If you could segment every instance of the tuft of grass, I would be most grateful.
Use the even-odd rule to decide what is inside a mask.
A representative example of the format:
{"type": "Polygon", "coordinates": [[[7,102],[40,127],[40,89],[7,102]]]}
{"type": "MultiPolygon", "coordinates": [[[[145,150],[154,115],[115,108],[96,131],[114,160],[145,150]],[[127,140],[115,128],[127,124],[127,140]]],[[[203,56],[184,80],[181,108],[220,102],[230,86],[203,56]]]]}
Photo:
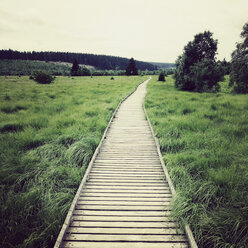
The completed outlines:
{"type": "Polygon", "coordinates": [[[57,77],[54,83],[50,85],[43,85],[37,84],[26,77],[12,77],[0,77],[0,102],[1,107],[0,116],[0,221],[1,236],[0,247],[17,247],[21,248],[28,247],[53,247],[59,231],[89,162],[98,144],[110,118],[118,103],[140,83],[140,77],[115,77],[115,80],[109,80],[109,76],[103,77],[75,77],[73,81],[67,77],[57,77]],[[4,92],[8,92],[8,100],[4,92]]]}
{"type": "Polygon", "coordinates": [[[214,247],[218,248],[229,247],[246,248],[248,241],[248,210],[247,206],[248,198],[248,159],[247,155],[248,147],[248,103],[246,95],[231,95],[232,90],[228,86],[228,76],[220,83],[222,91],[218,94],[212,93],[195,93],[179,91],[174,88],[174,80],[169,76],[166,80],[166,84],[157,82],[155,77],[149,82],[145,105],[156,135],[159,140],[162,154],[177,192],[177,196],[173,204],[172,216],[182,225],[187,221],[190,225],[196,238],[199,247],[214,247]]]}
{"type": "Polygon", "coordinates": [[[18,132],[23,130],[23,126],[21,124],[15,123],[8,123],[6,124],[5,124],[1,126],[0,127],[0,132],[3,133],[18,132]]]}

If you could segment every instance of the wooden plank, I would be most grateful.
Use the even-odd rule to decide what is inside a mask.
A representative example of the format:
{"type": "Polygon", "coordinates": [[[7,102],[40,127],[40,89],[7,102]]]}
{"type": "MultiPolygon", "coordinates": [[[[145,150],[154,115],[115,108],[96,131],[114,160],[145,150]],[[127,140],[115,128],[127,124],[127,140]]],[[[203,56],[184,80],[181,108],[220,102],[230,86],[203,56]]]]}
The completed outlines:
{"type": "Polygon", "coordinates": [[[90,173],[88,180],[92,179],[93,180],[108,182],[111,181],[121,181],[119,182],[128,181],[135,182],[133,181],[140,182],[147,182],[151,181],[158,182],[163,182],[166,180],[160,175],[155,175],[151,176],[147,175],[148,176],[143,175],[137,176],[133,175],[127,175],[123,174],[117,175],[110,175],[106,174],[98,175],[93,174],[92,176],[90,173]]]}
{"type": "Polygon", "coordinates": [[[149,211],[145,211],[139,210],[141,211],[135,210],[107,210],[89,210],[91,209],[83,210],[77,210],[77,208],[74,212],[74,215],[78,215],[101,216],[127,216],[136,216],[136,217],[140,216],[153,217],[155,216],[164,217],[169,215],[171,210],[169,206],[165,206],[164,209],[164,211],[156,210],[149,211]]]}
{"type": "Polygon", "coordinates": [[[127,168],[121,168],[117,167],[117,168],[109,166],[94,166],[91,172],[94,173],[105,173],[110,172],[111,174],[120,172],[139,173],[139,172],[155,174],[158,173],[163,174],[163,171],[161,167],[149,167],[151,168],[143,167],[136,167],[136,168],[132,166],[133,167],[127,168]]]}
{"type": "MultiPolygon", "coordinates": [[[[102,227],[113,227],[132,228],[172,228],[176,229],[177,227],[176,223],[175,222],[167,221],[159,221],[151,222],[153,221],[148,222],[140,221],[141,222],[135,221],[110,221],[89,221],[83,220],[83,216],[79,221],[75,220],[71,223],[71,227],[95,227],[93,228],[102,227]]],[[[77,218],[77,216],[74,217],[77,218]]]]}
{"type": "Polygon", "coordinates": [[[167,235],[176,234],[174,235],[180,234],[184,234],[183,231],[175,229],[176,228],[144,228],[146,227],[139,228],[131,227],[133,228],[115,227],[72,227],[68,228],[67,232],[73,234],[141,234],[145,235],[154,234],[163,235],[167,235]]]}
{"type": "MultiPolygon", "coordinates": [[[[175,226],[176,224],[177,223],[170,221],[172,222],[168,221],[170,220],[168,216],[166,217],[165,215],[161,216],[133,216],[129,216],[125,215],[121,216],[117,215],[108,216],[100,215],[95,216],[89,215],[74,215],[72,219],[73,219],[73,222],[71,224],[75,221],[81,222],[88,221],[93,223],[94,222],[107,222],[105,223],[122,222],[128,223],[130,222],[145,223],[150,222],[148,223],[173,223],[175,226]]],[[[83,211],[81,210],[75,210],[78,211],[83,211]]]]}
{"type": "Polygon", "coordinates": [[[65,241],[63,245],[64,248],[111,248],[188,248],[188,247],[187,243],[177,243],[179,242],[172,243],[174,242],[166,243],[160,243],[158,242],[154,243],[134,242],[131,243],[127,242],[126,243],[122,242],[83,242],[69,241],[65,241]]]}
{"type": "Polygon", "coordinates": [[[123,242],[133,241],[140,242],[187,242],[187,240],[185,236],[180,234],[176,235],[134,235],[130,234],[126,235],[120,235],[116,234],[116,235],[111,234],[107,235],[101,234],[66,234],[64,238],[64,240],[69,241],[76,241],[74,240],[81,241],[98,241],[96,242],[103,241],[111,241],[116,242],[114,241],[123,242]]]}
{"type": "Polygon", "coordinates": [[[126,187],[124,184],[124,186],[122,185],[117,186],[115,185],[109,185],[105,186],[101,185],[87,185],[86,183],[86,187],[83,189],[114,189],[118,189],[135,190],[167,190],[171,191],[170,190],[167,183],[165,181],[164,185],[160,186],[161,187],[153,186],[139,186],[139,187],[135,185],[135,186],[126,187]]]}
{"type": "Polygon", "coordinates": [[[150,180],[165,181],[165,178],[158,174],[159,175],[151,175],[145,174],[137,175],[125,174],[121,173],[117,174],[97,174],[93,173],[95,174],[90,174],[89,177],[90,179],[94,179],[119,180],[150,180]]]}
{"type": "Polygon", "coordinates": [[[121,202],[119,201],[128,202],[134,202],[132,203],[141,202],[170,202],[172,198],[170,195],[168,197],[160,196],[162,197],[153,198],[152,196],[150,197],[145,198],[129,197],[113,197],[115,196],[109,197],[79,197],[78,201],[106,201],[121,202]]]}
{"type": "Polygon", "coordinates": [[[144,169],[144,171],[153,169],[155,171],[161,170],[161,165],[148,165],[136,164],[130,165],[126,164],[124,167],[123,164],[119,165],[120,164],[94,164],[93,168],[96,169],[108,169],[129,170],[140,170],[144,169]]]}
{"type": "Polygon", "coordinates": [[[123,185],[117,184],[119,185],[115,184],[91,184],[93,183],[86,184],[85,190],[86,189],[90,188],[103,189],[107,189],[105,188],[112,189],[119,189],[123,188],[128,189],[144,189],[142,190],[151,189],[165,189],[169,190],[168,184],[165,182],[164,184],[154,185],[148,184],[150,185],[129,185],[121,184],[123,185]]]}
{"type": "Polygon", "coordinates": [[[100,197],[104,198],[109,197],[114,197],[119,198],[117,197],[125,198],[123,197],[130,198],[164,198],[168,197],[168,195],[167,193],[163,194],[155,194],[157,193],[151,194],[144,194],[138,193],[140,194],[123,193],[89,193],[82,191],[80,195],[80,199],[82,197],[100,197]]]}
{"type": "Polygon", "coordinates": [[[142,168],[138,168],[138,170],[124,169],[117,169],[115,172],[112,168],[112,170],[104,171],[104,169],[99,170],[93,169],[91,173],[90,172],[91,177],[93,175],[102,175],[106,176],[108,175],[113,176],[122,176],[122,175],[129,176],[160,176],[161,178],[165,178],[163,172],[162,174],[160,170],[149,169],[145,170],[142,168]],[[122,172],[121,175],[120,172],[122,172]]]}
{"type": "Polygon", "coordinates": [[[133,186],[140,187],[149,187],[154,186],[158,187],[162,187],[166,184],[163,182],[156,183],[150,182],[144,183],[134,182],[130,183],[120,182],[115,183],[117,182],[112,183],[114,182],[87,182],[87,184],[88,186],[93,185],[109,186],[113,185],[114,186],[122,186],[129,187],[133,186]]]}
{"type": "Polygon", "coordinates": [[[94,169],[92,169],[92,171],[91,175],[105,175],[120,176],[124,175],[125,176],[159,176],[163,178],[165,178],[163,173],[160,168],[138,168],[140,167],[134,168],[125,168],[103,167],[94,167],[94,169]]]}
{"type": "Polygon", "coordinates": [[[116,184],[123,183],[156,183],[163,183],[163,180],[161,179],[149,179],[129,178],[131,179],[123,178],[110,178],[106,177],[102,178],[93,178],[89,177],[87,181],[87,182],[92,183],[118,183],[116,184]]]}
{"type": "Polygon", "coordinates": [[[112,205],[83,205],[77,204],[75,208],[75,209],[80,210],[102,210],[100,211],[107,210],[114,210],[119,211],[123,210],[132,211],[164,211],[165,207],[166,206],[159,205],[161,206],[130,206],[116,205],[118,206],[112,205]]]}
{"type": "Polygon", "coordinates": [[[143,206],[147,205],[148,206],[164,206],[168,205],[168,200],[167,203],[164,199],[164,201],[128,201],[122,201],[124,200],[119,201],[115,201],[111,200],[112,201],[108,201],[90,200],[92,199],[85,200],[87,199],[81,200],[79,198],[78,204],[85,205],[101,205],[99,206],[107,205],[118,206],[120,205],[131,206],[135,205],[140,206],[144,205],[143,206]]]}
{"type": "Polygon", "coordinates": [[[111,160],[109,159],[96,159],[95,162],[95,164],[99,163],[103,163],[116,164],[114,163],[123,164],[131,164],[135,163],[136,165],[136,163],[141,164],[160,164],[160,161],[158,160],[147,160],[143,159],[145,160],[138,159],[134,160],[135,159],[131,160],[127,160],[123,159],[124,160],[116,159],[111,160]]]}
{"type": "Polygon", "coordinates": [[[160,194],[164,194],[166,193],[170,195],[170,196],[167,197],[171,197],[170,191],[167,189],[161,189],[163,190],[157,189],[150,190],[136,189],[131,190],[125,189],[96,189],[86,188],[88,189],[83,189],[82,193],[83,192],[88,193],[125,193],[140,194],[138,193],[145,194],[153,194],[155,193],[160,194]]]}
{"type": "Polygon", "coordinates": [[[112,149],[110,150],[102,148],[101,150],[101,154],[106,155],[114,156],[115,155],[119,156],[122,155],[124,156],[129,155],[133,156],[134,154],[134,156],[139,155],[137,156],[142,156],[142,155],[146,157],[147,156],[156,156],[157,154],[155,150],[155,152],[153,151],[147,151],[149,150],[142,152],[143,151],[131,150],[128,151],[124,150],[117,150],[119,151],[112,149]],[[155,153],[156,155],[154,155],[155,153]]]}

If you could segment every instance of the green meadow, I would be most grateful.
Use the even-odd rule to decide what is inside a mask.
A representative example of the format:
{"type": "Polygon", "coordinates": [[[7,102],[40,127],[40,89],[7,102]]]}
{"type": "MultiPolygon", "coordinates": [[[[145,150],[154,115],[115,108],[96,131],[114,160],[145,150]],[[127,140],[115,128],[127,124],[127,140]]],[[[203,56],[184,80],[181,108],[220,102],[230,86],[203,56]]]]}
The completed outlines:
{"type": "Polygon", "coordinates": [[[148,85],[148,93],[146,97],[145,105],[156,135],[159,140],[164,161],[168,168],[169,173],[176,188],[177,194],[173,204],[173,215],[182,225],[186,221],[190,224],[199,247],[238,248],[247,248],[248,240],[248,158],[247,154],[248,148],[248,95],[233,95],[228,87],[228,77],[221,83],[221,93],[195,93],[179,91],[174,88],[174,81],[171,77],[167,77],[165,82],[158,82],[154,76],[148,85]]]}
{"type": "Polygon", "coordinates": [[[108,77],[57,77],[54,83],[49,85],[38,84],[26,77],[11,77],[0,77],[0,198],[0,230],[1,236],[0,247],[52,247],[55,241],[78,186],[84,174],[86,168],[98,144],[111,116],[121,99],[133,91],[138,84],[147,78],[137,77],[115,77],[113,81],[108,77]]]}

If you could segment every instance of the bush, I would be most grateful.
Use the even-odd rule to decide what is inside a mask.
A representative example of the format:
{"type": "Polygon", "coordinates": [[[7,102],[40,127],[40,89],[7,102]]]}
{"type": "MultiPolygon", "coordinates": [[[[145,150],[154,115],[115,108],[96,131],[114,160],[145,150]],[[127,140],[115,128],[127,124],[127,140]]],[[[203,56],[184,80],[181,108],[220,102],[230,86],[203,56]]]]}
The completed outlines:
{"type": "Polygon", "coordinates": [[[88,68],[84,67],[82,67],[81,69],[80,67],[79,74],[79,75],[84,76],[91,76],[90,70],[88,68]]]}
{"type": "Polygon", "coordinates": [[[38,72],[34,72],[33,77],[36,82],[42,84],[51,84],[54,80],[55,78],[49,74],[46,73],[41,71],[36,71],[38,72]]]}
{"type": "Polygon", "coordinates": [[[207,59],[202,61],[191,67],[191,71],[190,76],[196,92],[206,92],[210,91],[214,92],[219,91],[220,87],[218,83],[219,81],[223,80],[223,76],[221,68],[216,65],[212,60],[207,60],[207,59]]]}
{"type": "Polygon", "coordinates": [[[161,72],[159,76],[158,81],[163,81],[164,83],[165,79],[165,76],[163,72],[161,72]]]}

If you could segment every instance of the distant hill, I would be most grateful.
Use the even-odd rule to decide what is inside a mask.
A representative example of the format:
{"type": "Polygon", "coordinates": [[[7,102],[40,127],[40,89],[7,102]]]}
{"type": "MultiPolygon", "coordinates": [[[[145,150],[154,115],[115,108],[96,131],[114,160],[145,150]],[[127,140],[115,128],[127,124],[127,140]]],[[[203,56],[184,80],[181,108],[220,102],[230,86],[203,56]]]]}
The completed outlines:
{"type": "MultiPolygon", "coordinates": [[[[117,69],[121,70],[125,70],[128,64],[129,60],[128,58],[117,57],[113,56],[101,55],[90,54],[80,53],[58,52],[23,52],[15,51],[8,49],[10,50],[0,50],[0,60],[27,60],[44,61],[63,62],[72,63],[74,59],[77,59],[78,63],[81,64],[93,66],[98,69],[103,70],[113,70],[117,69]]],[[[152,71],[157,69],[156,65],[152,63],[144,62],[140,61],[136,61],[136,65],[139,70],[148,70],[152,71]]]]}
{"type": "Polygon", "coordinates": [[[149,63],[154,65],[155,66],[159,69],[164,69],[175,68],[176,67],[174,63],[167,63],[153,62],[149,62],[149,63]]]}

